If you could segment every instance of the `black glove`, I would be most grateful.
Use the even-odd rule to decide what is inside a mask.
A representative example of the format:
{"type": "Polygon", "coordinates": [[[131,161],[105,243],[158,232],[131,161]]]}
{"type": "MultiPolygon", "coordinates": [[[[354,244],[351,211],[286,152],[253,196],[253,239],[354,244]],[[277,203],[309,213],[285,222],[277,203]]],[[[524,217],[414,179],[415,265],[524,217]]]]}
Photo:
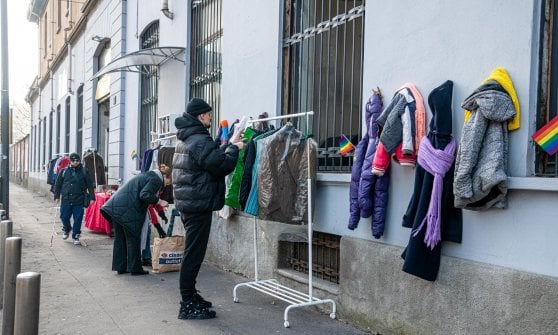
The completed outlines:
{"type": "Polygon", "coordinates": [[[157,223],[154,225],[158,233],[160,238],[165,238],[166,236],[166,234],[163,229],[159,223],[157,223]]]}
{"type": "Polygon", "coordinates": [[[164,224],[168,223],[168,218],[167,218],[165,213],[163,209],[162,211],[159,211],[158,214],[161,219],[166,223],[164,224]]]}

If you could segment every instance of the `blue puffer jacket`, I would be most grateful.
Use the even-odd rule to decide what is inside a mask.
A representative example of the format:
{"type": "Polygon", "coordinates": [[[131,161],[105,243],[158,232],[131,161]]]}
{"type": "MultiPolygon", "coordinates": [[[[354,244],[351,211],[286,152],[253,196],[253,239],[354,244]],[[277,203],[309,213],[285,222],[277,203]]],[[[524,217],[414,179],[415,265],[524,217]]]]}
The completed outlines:
{"type": "Polygon", "coordinates": [[[352,230],[357,227],[360,217],[367,218],[372,216],[372,233],[375,238],[379,238],[383,235],[386,213],[388,197],[389,179],[389,170],[382,176],[373,175],[371,169],[378,139],[378,128],[377,121],[382,109],[382,102],[380,92],[375,92],[369,99],[365,106],[366,112],[367,128],[367,132],[357,146],[356,159],[353,165],[350,190],[351,198],[351,211],[348,228],[352,230]]]}

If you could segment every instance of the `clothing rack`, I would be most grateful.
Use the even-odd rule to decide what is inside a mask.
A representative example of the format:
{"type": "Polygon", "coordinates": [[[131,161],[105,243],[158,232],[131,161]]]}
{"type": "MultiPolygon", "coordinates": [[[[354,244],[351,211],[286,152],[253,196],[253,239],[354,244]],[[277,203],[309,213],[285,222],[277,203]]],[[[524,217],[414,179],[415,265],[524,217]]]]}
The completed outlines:
{"type": "Polygon", "coordinates": [[[92,152],[93,154],[93,159],[94,173],[95,185],[95,189],[96,189],[98,185],[97,170],[96,165],[96,161],[95,157],[97,153],[96,149],[93,147],[89,147],[91,148],[86,148],[86,153],[92,152]]]}
{"type": "Polygon", "coordinates": [[[167,146],[171,146],[173,140],[176,140],[176,133],[167,133],[162,136],[162,135],[152,131],[150,134],[152,139],[151,139],[150,143],[152,147],[154,147],[158,145],[167,146]]]}
{"type": "MultiPolygon", "coordinates": [[[[293,308],[310,306],[327,303],[332,303],[332,311],[329,316],[334,320],[336,317],[336,303],[331,299],[319,299],[313,296],[312,241],[313,241],[312,214],[312,196],[310,162],[310,141],[307,141],[308,151],[307,159],[308,169],[308,176],[307,180],[308,186],[308,281],[308,292],[307,294],[282,285],[275,279],[260,280],[258,272],[257,228],[257,217],[254,215],[254,254],[255,280],[250,282],[240,283],[235,286],[233,290],[233,302],[238,303],[237,290],[239,287],[246,286],[291,304],[284,310],[284,328],[290,327],[288,319],[288,312],[293,308]]],[[[307,112],[253,120],[248,120],[249,124],[256,122],[275,120],[289,118],[295,118],[306,117],[306,127],[309,128],[309,116],[314,114],[313,110],[307,112]]],[[[307,130],[305,135],[309,135],[307,130]]]]}

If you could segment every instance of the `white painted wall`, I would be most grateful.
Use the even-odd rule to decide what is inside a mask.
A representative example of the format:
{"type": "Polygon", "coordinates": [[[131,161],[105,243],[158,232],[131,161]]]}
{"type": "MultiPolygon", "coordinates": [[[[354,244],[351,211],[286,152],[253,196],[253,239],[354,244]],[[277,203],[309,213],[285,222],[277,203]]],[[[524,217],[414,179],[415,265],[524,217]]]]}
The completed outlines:
{"type": "Polygon", "coordinates": [[[249,0],[240,2],[224,0],[223,5],[223,28],[224,32],[223,41],[222,113],[221,118],[231,120],[245,115],[255,117],[266,111],[271,116],[277,115],[279,96],[278,76],[281,59],[279,35],[280,31],[279,27],[282,10],[279,5],[280,1],[265,1],[249,0]]]}

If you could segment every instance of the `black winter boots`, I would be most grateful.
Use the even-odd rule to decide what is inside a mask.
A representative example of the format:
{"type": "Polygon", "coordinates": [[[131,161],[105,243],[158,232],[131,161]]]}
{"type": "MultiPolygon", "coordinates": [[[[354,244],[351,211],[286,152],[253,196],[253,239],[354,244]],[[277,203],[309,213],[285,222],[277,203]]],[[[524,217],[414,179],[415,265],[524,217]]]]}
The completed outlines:
{"type": "Polygon", "coordinates": [[[206,306],[201,303],[194,297],[188,301],[180,301],[180,308],[179,312],[178,319],[210,319],[216,317],[216,312],[208,309],[206,306]]]}

